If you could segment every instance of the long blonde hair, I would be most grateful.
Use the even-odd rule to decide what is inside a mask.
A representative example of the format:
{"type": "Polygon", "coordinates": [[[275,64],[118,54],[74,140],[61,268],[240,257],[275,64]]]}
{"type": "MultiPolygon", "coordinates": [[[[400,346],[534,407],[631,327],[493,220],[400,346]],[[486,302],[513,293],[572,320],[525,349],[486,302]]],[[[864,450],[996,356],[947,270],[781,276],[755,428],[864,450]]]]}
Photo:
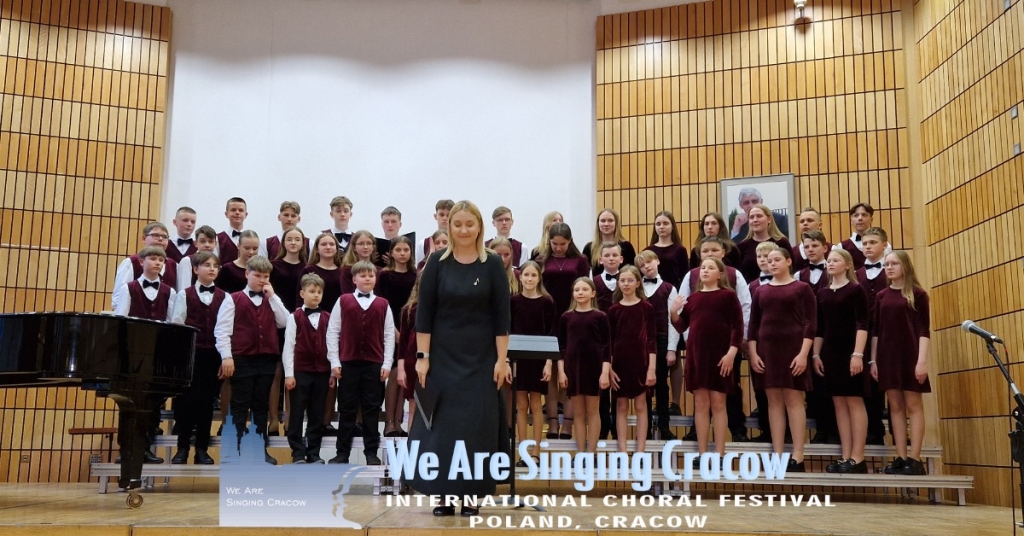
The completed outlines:
{"type": "MultiPolygon", "coordinates": [[[[647,299],[646,293],[642,283],[643,279],[643,275],[638,268],[632,265],[623,265],[620,269],[616,279],[627,273],[631,274],[635,277],[638,284],[634,294],[642,301],[646,301],[647,299]]],[[[619,284],[613,294],[613,303],[619,303],[624,297],[619,284]]]]}
{"type": "Polygon", "coordinates": [[[590,257],[590,261],[592,268],[597,267],[600,262],[601,253],[599,250],[601,246],[605,241],[600,229],[600,220],[602,215],[606,213],[610,214],[615,218],[614,241],[617,243],[623,242],[624,240],[621,230],[620,218],[617,212],[610,208],[603,208],[598,214],[595,223],[595,232],[593,241],[591,242],[590,257]]]}
{"type": "Polygon", "coordinates": [[[417,306],[418,302],[418,296],[420,287],[420,283],[422,275],[422,271],[416,274],[417,276],[409,297],[406,303],[402,308],[400,313],[405,321],[415,320],[411,316],[413,308],[417,306]]]}
{"type": "Polygon", "coordinates": [[[367,237],[373,242],[373,249],[370,254],[369,262],[376,263],[378,259],[378,253],[376,243],[376,239],[372,233],[366,230],[359,230],[352,235],[349,242],[349,246],[342,259],[342,266],[351,266],[361,260],[355,250],[357,241],[361,238],[367,237]]]}
{"type": "MultiPolygon", "coordinates": [[[[486,262],[488,256],[488,252],[484,245],[483,230],[483,219],[482,214],[477,206],[469,200],[462,200],[455,203],[449,212],[449,233],[451,227],[451,222],[455,214],[462,211],[468,212],[477,220],[478,226],[478,233],[476,241],[476,247],[479,259],[481,263],[486,262]]],[[[453,241],[450,233],[449,235],[449,246],[439,259],[443,261],[453,254],[453,241]]]]}
{"type": "MultiPolygon", "coordinates": [[[[836,249],[829,252],[828,255],[836,254],[841,257],[846,265],[845,273],[847,280],[853,283],[857,283],[858,282],[855,271],[853,258],[849,252],[843,249],[836,249]]],[[[833,277],[829,275],[830,284],[833,282],[833,277]]]]}
{"type": "Polygon", "coordinates": [[[916,310],[915,306],[914,289],[917,288],[923,289],[916,275],[916,271],[909,255],[906,251],[900,250],[895,250],[885,257],[894,256],[900,261],[903,277],[903,285],[901,289],[901,294],[907,301],[912,310],[916,310]]]}
{"type": "MultiPolygon", "coordinates": [[[[702,260],[700,264],[702,264],[707,261],[713,261],[716,267],[720,272],[718,287],[722,289],[733,289],[729,279],[727,270],[723,262],[719,259],[713,257],[709,257],[702,260]]],[[[704,286],[703,281],[698,279],[697,291],[703,290],[704,286]]],[[[698,277],[699,279],[699,270],[702,266],[698,266],[698,277]]]]}
{"type": "MultiPolygon", "coordinates": [[[[768,222],[768,226],[767,231],[770,237],[776,241],[785,238],[785,236],[775,223],[774,214],[768,206],[764,204],[755,204],[750,210],[759,209],[767,216],[768,222]]],[[[752,226],[749,225],[749,212],[748,215],[748,233],[746,237],[748,239],[752,238],[754,232],[752,226]]]]}
{"type": "Polygon", "coordinates": [[[546,258],[550,249],[548,232],[550,228],[554,223],[556,217],[564,218],[560,212],[556,211],[552,211],[545,215],[542,226],[542,237],[537,249],[537,256],[540,258],[546,258]]]}
{"type": "MultiPolygon", "coordinates": [[[[518,294],[520,291],[520,285],[519,278],[516,276],[514,268],[510,263],[508,267],[505,268],[506,276],[507,277],[511,294],[518,294]]],[[[512,248],[511,242],[507,238],[501,237],[496,237],[491,243],[489,249],[497,253],[495,248],[502,247],[507,247],[511,252],[512,248]]]]}

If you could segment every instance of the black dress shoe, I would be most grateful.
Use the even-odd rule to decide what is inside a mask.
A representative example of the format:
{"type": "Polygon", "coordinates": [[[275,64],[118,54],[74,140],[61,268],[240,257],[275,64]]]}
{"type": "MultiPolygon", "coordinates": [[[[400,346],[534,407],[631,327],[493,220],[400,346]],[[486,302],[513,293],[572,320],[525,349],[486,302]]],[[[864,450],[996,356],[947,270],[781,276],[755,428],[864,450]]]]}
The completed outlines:
{"type": "Polygon", "coordinates": [[[899,457],[897,458],[883,469],[883,474],[902,474],[905,466],[905,460],[899,457]]]}
{"type": "Polygon", "coordinates": [[[681,409],[679,405],[675,403],[670,403],[668,408],[669,416],[682,416],[681,409]]]}
{"type": "Polygon", "coordinates": [[[375,454],[365,454],[366,462],[366,466],[378,466],[382,464],[381,459],[375,454]]]}
{"type": "Polygon", "coordinates": [[[666,441],[675,440],[676,437],[669,427],[659,427],[658,431],[660,439],[666,441]]]}
{"type": "Polygon", "coordinates": [[[836,460],[830,463],[825,469],[826,473],[838,473],[842,472],[842,468],[849,462],[849,460],[842,459],[836,460]]]}
{"type": "Polygon", "coordinates": [[[183,449],[178,449],[175,454],[172,458],[170,463],[177,465],[187,464],[188,460],[189,452],[189,448],[183,449]]]}
{"type": "Polygon", "coordinates": [[[862,460],[859,462],[855,462],[851,459],[848,459],[839,469],[838,473],[851,474],[867,474],[866,460],[862,460]]]}
{"type": "Polygon", "coordinates": [[[205,449],[199,449],[197,448],[193,459],[194,463],[200,465],[214,465],[216,462],[208,453],[205,449]]]}
{"type": "Polygon", "coordinates": [[[438,506],[433,509],[433,515],[438,517],[449,516],[455,516],[455,506],[438,506]]]}
{"type": "Polygon", "coordinates": [[[317,454],[308,454],[305,461],[310,464],[325,464],[324,460],[317,454]]]}
{"type": "Polygon", "coordinates": [[[797,462],[791,458],[789,462],[788,466],[786,470],[789,473],[805,473],[805,465],[803,461],[797,462]]]}
{"type": "Polygon", "coordinates": [[[267,464],[276,465],[278,464],[277,460],[273,457],[267,452],[265,452],[265,461],[267,464]]]}
{"type": "Polygon", "coordinates": [[[144,460],[143,458],[144,463],[149,464],[160,464],[164,463],[164,459],[155,455],[150,451],[146,450],[144,454],[144,460]]]}
{"type": "Polygon", "coordinates": [[[292,460],[292,464],[307,464],[307,462],[305,458],[293,458],[292,460]]]}
{"type": "Polygon", "coordinates": [[[328,424],[323,426],[323,436],[337,436],[338,432],[336,428],[332,424],[328,424]]]}
{"type": "Polygon", "coordinates": [[[461,516],[466,517],[476,516],[479,515],[479,508],[472,507],[464,505],[461,509],[461,516]]]}
{"type": "Polygon", "coordinates": [[[682,438],[683,441],[697,441],[697,434],[695,429],[691,428],[682,438]]]}
{"type": "Polygon", "coordinates": [[[349,464],[349,455],[337,455],[328,461],[329,464],[349,464]]]}
{"type": "Polygon", "coordinates": [[[750,442],[751,440],[745,430],[739,431],[731,434],[733,442],[750,442]]]}
{"type": "Polygon", "coordinates": [[[926,475],[927,471],[924,465],[921,461],[909,457],[905,460],[903,470],[899,474],[911,476],[926,475]]]}

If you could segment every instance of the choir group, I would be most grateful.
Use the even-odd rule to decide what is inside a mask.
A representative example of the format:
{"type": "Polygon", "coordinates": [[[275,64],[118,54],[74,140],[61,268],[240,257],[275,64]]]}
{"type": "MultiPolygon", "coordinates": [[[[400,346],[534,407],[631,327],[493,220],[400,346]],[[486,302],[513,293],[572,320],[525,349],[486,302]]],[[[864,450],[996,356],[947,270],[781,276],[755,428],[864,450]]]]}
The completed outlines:
{"type": "MultiPolygon", "coordinates": [[[[703,217],[691,252],[680,242],[678,224],[668,210],[656,214],[649,245],[639,252],[622,234],[618,213],[608,208],[599,213],[591,240],[580,250],[560,212],[545,215],[539,246],[529,251],[511,235],[512,210],[500,206],[491,214],[496,236],[485,244],[502,258],[512,296],[510,334],[557,336],[562,356],[557,362],[523,361],[516,365],[518,437],[529,437],[528,414],[533,416],[532,438],[575,439],[579,450],[595,451],[598,440],[613,437],[625,452],[629,412],[635,413],[638,451],[656,430],[660,439],[674,439],[669,417],[679,414],[683,388],[693,393],[695,425],[687,436],[705,453],[712,431],[718,453],[724,453],[726,440],[770,442],[778,454],[791,443],[790,471],[802,471],[808,413],[817,422],[813,442],[841,443],[842,457],[826,467],[828,472],[865,473],[864,445],[884,443],[883,413],[886,399],[897,458],[885,467],[886,474],[925,474],[920,455],[924,431],[922,393],[928,393],[929,304],[907,252],[891,250],[885,230],[873,225],[874,208],[861,202],[849,211],[854,234],[835,246],[825,237],[819,212],[808,207],[799,214],[799,242],[794,247],[782,233],[770,208],[760,203],[748,208],[746,234],[734,243],[722,215],[712,212],[703,217]],[[761,435],[748,438],[738,370],[744,356],[751,371],[761,435]]],[[[323,435],[338,434],[337,453],[328,463],[348,463],[354,437],[361,436],[367,464],[380,464],[379,412],[384,408],[384,437],[407,436],[402,415],[415,416],[417,275],[431,252],[446,248],[450,199],[435,203],[437,230],[417,245],[414,234],[400,235],[401,213],[392,206],[381,211],[382,240],[367,230],[349,231],[353,202],[341,195],[330,202],[333,226],[309,238],[299,227],[299,203],[288,201],[280,205],[281,234],[263,240],[246,227],[246,201],[231,197],[225,206],[229,229],[219,232],[206,224],[196,229],[196,211],[184,206],[175,213],[172,233],[160,222],[143,228],[143,249],[118,265],[112,302],[115,314],[187,324],[198,329],[193,383],[173,404],[179,448],[170,463],[187,464],[194,437],[194,464],[214,464],[208,453],[215,403],[230,413],[240,438],[250,417],[260,434],[275,435],[284,427],[295,463],[319,463],[323,435]],[[280,420],[281,385],[288,422],[280,420]]],[[[147,463],[164,462],[147,452],[147,463]]]]}

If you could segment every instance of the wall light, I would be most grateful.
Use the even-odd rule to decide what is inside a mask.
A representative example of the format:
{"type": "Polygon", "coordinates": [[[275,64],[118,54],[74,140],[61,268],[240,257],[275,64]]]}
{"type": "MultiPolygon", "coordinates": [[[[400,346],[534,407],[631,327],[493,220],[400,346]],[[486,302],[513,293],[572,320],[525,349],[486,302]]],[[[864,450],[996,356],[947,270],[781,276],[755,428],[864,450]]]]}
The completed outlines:
{"type": "Polygon", "coordinates": [[[796,22],[800,22],[808,20],[808,18],[805,14],[805,8],[806,0],[794,0],[794,4],[797,12],[796,22]]]}

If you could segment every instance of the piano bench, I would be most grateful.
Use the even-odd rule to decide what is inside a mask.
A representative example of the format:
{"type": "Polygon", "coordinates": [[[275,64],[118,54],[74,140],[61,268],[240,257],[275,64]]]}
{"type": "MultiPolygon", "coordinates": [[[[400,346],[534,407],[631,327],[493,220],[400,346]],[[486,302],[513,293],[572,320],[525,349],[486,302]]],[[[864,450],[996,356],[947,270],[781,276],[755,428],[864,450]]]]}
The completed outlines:
{"type": "Polygon", "coordinates": [[[73,436],[78,435],[104,435],[107,441],[106,448],[107,460],[112,461],[112,453],[114,441],[114,436],[119,430],[115,427],[85,427],[81,428],[72,428],[68,429],[68,434],[73,436]]]}

